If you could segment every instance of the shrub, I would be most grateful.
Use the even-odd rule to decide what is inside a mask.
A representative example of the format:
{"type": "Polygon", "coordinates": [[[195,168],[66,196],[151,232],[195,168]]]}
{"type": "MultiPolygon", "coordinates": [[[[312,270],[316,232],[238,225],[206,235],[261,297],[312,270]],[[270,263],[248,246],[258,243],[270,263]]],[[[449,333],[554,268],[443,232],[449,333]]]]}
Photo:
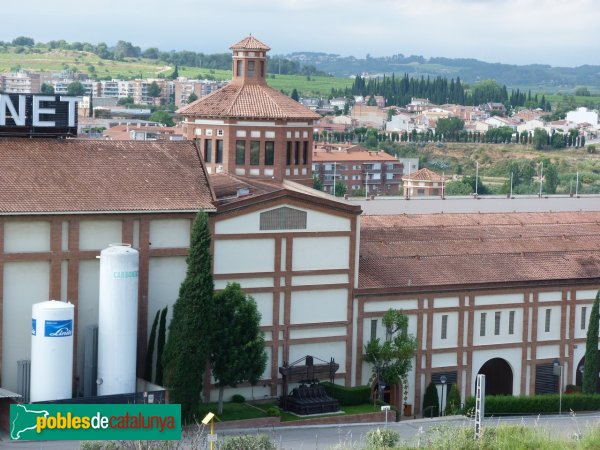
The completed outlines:
{"type": "Polygon", "coordinates": [[[231,436],[225,437],[223,441],[219,446],[219,450],[276,450],[276,446],[270,439],[268,435],[262,434],[256,435],[249,435],[231,436]]]}
{"type": "Polygon", "coordinates": [[[429,417],[438,416],[440,412],[440,407],[438,394],[436,385],[431,381],[426,389],[423,402],[423,412],[424,416],[429,417]]]}
{"type": "Polygon", "coordinates": [[[244,403],[246,400],[244,396],[239,394],[235,394],[231,397],[231,401],[234,403],[244,403]]]}
{"type": "Polygon", "coordinates": [[[325,389],[328,395],[338,400],[341,406],[350,406],[364,404],[370,402],[371,394],[371,390],[370,386],[365,386],[347,387],[328,382],[322,382],[321,384],[325,389]]]}
{"type": "MultiPolygon", "coordinates": [[[[524,414],[535,414],[558,413],[559,407],[559,394],[545,394],[547,395],[527,396],[485,396],[485,415],[524,414]]],[[[564,394],[562,397],[562,411],[595,411],[600,409],[600,394],[578,394],[564,394]]],[[[465,407],[465,411],[474,410],[475,404],[475,400],[473,396],[466,399],[465,407]]]]}
{"type": "Polygon", "coordinates": [[[447,402],[445,409],[445,415],[452,415],[456,414],[460,411],[461,407],[461,403],[460,394],[457,385],[453,384],[449,392],[447,402]]]}
{"type": "Polygon", "coordinates": [[[396,431],[388,428],[382,429],[378,428],[375,430],[371,430],[367,432],[366,439],[367,449],[379,450],[386,449],[391,449],[395,447],[399,442],[400,438],[400,434],[396,431]]]}
{"type": "Polygon", "coordinates": [[[278,407],[272,406],[266,410],[266,412],[267,416],[272,417],[279,417],[281,416],[281,412],[278,407]]]}

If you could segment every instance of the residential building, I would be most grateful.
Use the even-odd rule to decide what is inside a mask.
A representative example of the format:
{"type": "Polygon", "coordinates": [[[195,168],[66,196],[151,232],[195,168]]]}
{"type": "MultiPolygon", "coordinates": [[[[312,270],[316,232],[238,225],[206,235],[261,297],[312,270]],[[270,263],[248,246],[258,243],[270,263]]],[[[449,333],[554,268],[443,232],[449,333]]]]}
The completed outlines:
{"type": "Polygon", "coordinates": [[[386,122],[385,129],[390,132],[411,132],[414,127],[414,116],[409,114],[401,113],[397,113],[396,115],[392,116],[390,121],[386,122]]]}
{"type": "Polygon", "coordinates": [[[226,85],[228,81],[201,80],[189,79],[181,77],[174,81],[175,106],[179,108],[190,103],[188,100],[191,94],[195,94],[198,99],[202,98],[216,91],[226,85]]]}
{"type": "Polygon", "coordinates": [[[445,181],[444,177],[426,168],[423,168],[403,177],[403,189],[405,198],[443,196],[444,183],[445,181]]]}
{"type": "Polygon", "coordinates": [[[36,73],[20,71],[20,72],[6,74],[0,75],[0,90],[7,93],[39,93],[41,90],[40,74],[36,73]]]}
{"type": "Polygon", "coordinates": [[[420,113],[425,110],[435,105],[429,102],[429,99],[419,98],[411,98],[411,102],[406,106],[406,110],[411,113],[420,113]]]}
{"type": "Polygon", "coordinates": [[[150,126],[138,124],[136,125],[122,124],[124,125],[116,125],[106,130],[102,133],[103,137],[110,140],[144,140],[163,141],[161,140],[175,141],[184,140],[182,128],[161,126],[150,126]]]}
{"type": "Polygon", "coordinates": [[[566,120],[573,123],[578,125],[581,124],[586,123],[594,126],[598,125],[598,111],[593,111],[588,109],[584,107],[578,107],[575,111],[571,111],[567,112],[566,116],[566,120]]]}
{"type": "Polygon", "coordinates": [[[231,83],[210,95],[182,108],[177,111],[184,119],[183,126],[187,139],[195,139],[202,149],[203,159],[210,174],[225,172],[236,175],[278,180],[288,179],[312,185],[312,164],[313,122],[321,117],[282,93],[268,86],[266,82],[266,53],[271,49],[252,35],[231,46],[233,54],[233,78],[231,83]]]}
{"type": "Polygon", "coordinates": [[[361,190],[365,196],[374,195],[399,195],[403,168],[402,164],[394,157],[382,151],[372,151],[358,145],[344,144],[323,144],[315,146],[313,154],[313,175],[319,178],[323,186],[323,191],[333,195],[335,182],[340,182],[344,184],[348,195],[353,195],[356,191],[361,190]]]}
{"type": "Polygon", "coordinates": [[[352,108],[351,115],[352,119],[356,121],[358,127],[367,127],[379,129],[383,129],[387,120],[387,113],[377,106],[367,106],[363,104],[355,104],[352,108]]]}

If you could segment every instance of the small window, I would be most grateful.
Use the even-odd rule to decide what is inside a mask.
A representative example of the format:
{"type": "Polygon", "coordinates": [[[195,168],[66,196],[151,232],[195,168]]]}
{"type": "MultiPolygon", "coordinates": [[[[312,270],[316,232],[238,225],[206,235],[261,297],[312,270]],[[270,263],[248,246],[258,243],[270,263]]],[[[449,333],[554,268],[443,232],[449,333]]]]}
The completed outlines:
{"type": "Polygon", "coordinates": [[[216,163],[219,164],[223,162],[223,140],[217,140],[216,143],[217,143],[216,156],[216,163]]]}
{"type": "Polygon", "coordinates": [[[499,336],[500,332],[501,313],[501,312],[497,311],[499,312],[495,312],[495,319],[494,334],[499,336]]]}
{"type": "Polygon", "coordinates": [[[443,340],[447,339],[447,329],[448,315],[442,315],[441,328],[441,339],[443,340]]]}
{"type": "Polygon", "coordinates": [[[387,326],[386,329],[386,341],[389,342],[392,340],[392,328],[389,326],[387,326]]]}
{"type": "Polygon", "coordinates": [[[371,340],[375,340],[377,336],[377,328],[378,320],[376,319],[372,319],[371,322],[370,336],[371,340]]]}
{"type": "Polygon", "coordinates": [[[239,141],[236,141],[236,165],[244,165],[245,163],[245,141],[241,140],[237,140],[239,141]]]}
{"type": "Polygon", "coordinates": [[[550,309],[546,309],[545,312],[545,332],[550,332],[551,314],[552,310],[550,309]]]}
{"type": "Polygon", "coordinates": [[[260,163],[260,141],[251,141],[250,146],[250,164],[253,165],[259,165],[260,163]]]}
{"type": "Polygon", "coordinates": [[[515,311],[510,311],[509,314],[509,328],[508,333],[509,335],[513,335],[514,333],[514,327],[515,315],[515,311]]]}
{"type": "Polygon", "coordinates": [[[274,163],[274,142],[272,141],[266,141],[265,144],[265,165],[273,165],[274,163]]]}
{"type": "Polygon", "coordinates": [[[480,336],[485,336],[486,328],[486,314],[484,311],[480,316],[480,336]]]}
{"type": "Polygon", "coordinates": [[[582,307],[581,310],[581,322],[580,326],[582,330],[584,330],[586,329],[587,319],[587,307],[582,307]]]}
{"type": "Polygon", "coordinates": [[[217,132],[217,136],[222,137],[224,135],[224,131],[222,129],[218,129],[217,132]]]}
{"type": "Polygon", "coordinates": [[[204,158],[206,163],[210,163],[212,160],[212,140],[205,140],[204,142],[205,146],[204,151],[204,158]]]}
{"type": "Polygon", "coordinates": [[[205,133],[207,137],[208,136],[212,136],[213,134],[213,130],[211,129],[207,129],[205,133]]]}

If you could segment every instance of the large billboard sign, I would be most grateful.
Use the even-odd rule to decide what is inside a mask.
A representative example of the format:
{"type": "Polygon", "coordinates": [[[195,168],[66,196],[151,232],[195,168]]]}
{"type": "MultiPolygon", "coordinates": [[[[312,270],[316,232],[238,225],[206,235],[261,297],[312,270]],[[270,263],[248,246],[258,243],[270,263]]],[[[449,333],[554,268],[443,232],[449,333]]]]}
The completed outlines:
{"type": "Polygon", "coordinates": [[[0,137],[64,137],[77,135],[77,107],[78,97],[40,94],[10,94],[0,93],[0,137]]]}

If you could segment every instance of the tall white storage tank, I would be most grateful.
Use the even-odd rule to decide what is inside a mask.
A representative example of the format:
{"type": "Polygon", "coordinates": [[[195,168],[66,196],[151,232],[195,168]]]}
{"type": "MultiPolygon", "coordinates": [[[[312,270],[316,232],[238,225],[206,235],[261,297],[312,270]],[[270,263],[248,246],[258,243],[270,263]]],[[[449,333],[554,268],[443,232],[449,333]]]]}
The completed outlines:
{"type": "Polygon", "coordinates": [[[99,312],[98,333],[98,367],[97,371],[98,381],[98,395],[109,395],[135,392],[136,384],[136,365],[139,259],[138,251],[125,244],[114,244],[101,251],[100,260],[99,312]]]}
{"type": "Polygon", "coordinates": [[[31,373],[30,378],[30,401],[33,402],[72,398],[74,304],[51,300],[32,305],[31,373]]]}

